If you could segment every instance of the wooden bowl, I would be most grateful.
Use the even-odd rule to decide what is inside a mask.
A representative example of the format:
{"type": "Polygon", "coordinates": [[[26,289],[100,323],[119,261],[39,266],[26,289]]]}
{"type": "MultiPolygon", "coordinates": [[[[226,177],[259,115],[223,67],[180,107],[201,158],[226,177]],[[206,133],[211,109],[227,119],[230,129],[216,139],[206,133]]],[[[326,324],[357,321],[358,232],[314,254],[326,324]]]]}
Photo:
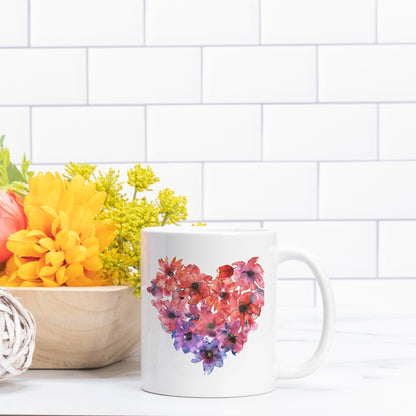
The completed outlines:
{"type": "Polygon", "coordinates": [[[10,288],[12,293],[34,316],[37,328],[35,341],[36,345],[31,368],[40,369],[69,369],[96,368],[111,364],[126,357],[139,349],[140,343],[140,300],[132,294],[132,289],[125,286],[106,286],[104,287],[93,287],[27,288],[10,288]]]}

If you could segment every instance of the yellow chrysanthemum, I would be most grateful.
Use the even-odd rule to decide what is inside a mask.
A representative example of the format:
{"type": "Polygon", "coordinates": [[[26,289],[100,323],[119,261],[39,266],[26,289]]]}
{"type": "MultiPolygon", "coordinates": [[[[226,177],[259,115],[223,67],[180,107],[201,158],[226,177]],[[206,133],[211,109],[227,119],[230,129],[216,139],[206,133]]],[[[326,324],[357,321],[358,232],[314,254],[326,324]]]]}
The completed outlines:
{"type": "Polygon", "coordinates": [[[99,272],[102,267],[100,254],[114,239],[114,228],[103,221],[98,221],[94,219],[105,201],[106,196],[105,192],[97,192],[93,182],[86,182],[82,176],[76,175],[69,183],[63,180],[59,174],[40,173],[29,180],[29,193],[25,196],[24,209],[28,219],[28,228],[15,233],[9,237],[7,247],[14,255],[8,260],[4,274],[0,279],[0,286],[92,286],[113,284],[111,279],[102,280],[99,272]]]}

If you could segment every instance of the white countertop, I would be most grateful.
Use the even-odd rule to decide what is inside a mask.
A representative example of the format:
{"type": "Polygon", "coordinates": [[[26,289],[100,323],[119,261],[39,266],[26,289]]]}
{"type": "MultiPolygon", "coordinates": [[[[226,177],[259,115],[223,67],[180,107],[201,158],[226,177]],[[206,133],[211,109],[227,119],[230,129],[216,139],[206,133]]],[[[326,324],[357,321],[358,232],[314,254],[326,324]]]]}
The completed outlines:
{"type": "MultiPolygon", "coordinates": [[[[137,354],[120,362],[104,368],[93,370],[31,370],[20,376],[0,382],[0,415],[166,415],[194,416],[199,415],[274,415],[295,416],[300,415],[347,416],[387,416],[416,415],[416,310],[369,310],[365,311],[338,311],[334,344],[325,364],[314,374],[302,379],[280,380],[272,393],[244,398],[214,399],[192,399],[163,396],[147,393],[140,389],[140,368],[137,354]]],[[[287,310],[279,311],[280,355],[293,362],[305,359],[313,352],[319,336],[321,323],[321,312],[316,310],[287,310]]]]}

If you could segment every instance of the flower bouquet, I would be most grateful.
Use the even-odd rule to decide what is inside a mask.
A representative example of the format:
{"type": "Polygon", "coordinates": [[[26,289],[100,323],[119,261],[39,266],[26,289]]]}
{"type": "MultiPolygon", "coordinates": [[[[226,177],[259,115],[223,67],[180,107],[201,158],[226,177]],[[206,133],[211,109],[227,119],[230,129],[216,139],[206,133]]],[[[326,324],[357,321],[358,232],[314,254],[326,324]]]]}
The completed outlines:
{"type": "Polygon", "coordinates": [[[119,172],[110,169],[105,173],[96,170],[94,165],[67,163],[64,175],[49,172],[34,174],[29,171],[29,161],[24,157],[19,170],[11,161],[8,149],[4,147],[4,135],[0,139],[0,286],[8,287],[33,314],[37,323],[36,347],[32,368],[87,368],[103,366],[122,359],[138,348],[140,334],[139,309],[140,283],[140,228],[170,224],[176,224],[187,217],[185,196],[175,196],[171,189],[162,190],[153,202],[144,195],[158,179],[150,168],[138,164],[128,171],[128,184],[132,193],[131,198],[124,192],[119,172]]]}

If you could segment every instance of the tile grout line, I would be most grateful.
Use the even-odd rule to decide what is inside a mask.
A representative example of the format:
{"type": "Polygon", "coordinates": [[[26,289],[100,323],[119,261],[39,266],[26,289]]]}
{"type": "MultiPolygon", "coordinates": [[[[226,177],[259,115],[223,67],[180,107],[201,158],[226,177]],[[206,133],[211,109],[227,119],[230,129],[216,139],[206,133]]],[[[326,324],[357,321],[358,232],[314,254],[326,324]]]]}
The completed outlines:
{"type": "Polygon", "coordinates": [[[260,106],[260,161],[263,162],[264,160],[264,106],[262,103],[260,106]]]}
{"type": "Polygon", "coordinates": [[[31,0],[27,0],[27,27],[28,43],[28,47],[31,47],[31,0]]]}
{"type": "Polygon", "coordinates": [[[316,93],[315,91],[316,97],[315,95],[316,103],[319,103],[319,46],[316,46],[315,56],[316,64],[315,62],[315,67],[316,75],[315,73],[316,79],[315,78],[316,86],[315,84],[316,89],[316,93]]]}
{"type": "Polygon", "coordinates": [[[375,9],[375,44],[378,44],[378,0],[375,0],[375,5],[374,3],[375,9]]]}
{"type": "Polygon", "coordinates": [[[258,29],[259,45],[263,44],[262,43],[262,5],[262,0],[258,0],[258,25],[259,25],[258,29]]]}
{"type": "Polygon", "coordinates": [[[201,164],[201,221],[204,221],[205,217],[205,164],[203,161],[201,164]]]}
{"type": "Polygon", "coordinates": [[[88,105],[90,104],[89,93],[89,48],[86,48],[86,104],[88,105]]]}
{"type": "Polygon", "coordinates": [[[379,271],[379,236],[380,220],[377,220],[376,223],[376,278],[380,278],[379,271]]]}
{"type": "Polygon", "coordinates": [[[320,218],[320,202],[319,204],[320,196],[320,163],[318,160],[317,165],[317,183],[316,192],[317,190],[316,199],[316,211],[317,209],[316,216],[316,220],[319,220],[320,218]]]}
{"type": "Polygon", "coordinates": [[[146,46],[146,0],[143,0],[143,46],[146,46]]]}
{"type": "Polygon", "coordinates": [[[377,148],[376,147],[377,155],[377,161],[380,161],[380,105],[378,102],[376,105],[376,140],[377,140],[376,144],[377,148]]]}
{"type": "Polygon", "coordinates": [[[144,106],[144,158],[147,163],[148,161],[148,132],[147,113],[147,106],[144,106]]]}
{"type": "MultiPolygon", "coordinates": [[[[314,101],[291,101],[293,102],[281,101],[271,102],[257,101],[237,102],[239,101],[216,102],[205,102],[201,103],[200,101],[178,102],[137,102],[131,103],[127,102],[123,103],[95,103],[92,105],[99,107],[111,106],[115,107],[142,106],[146,105],[159,106],[202,106],[246,106],[263,105],[286,106],[323,106],[334,105],[341,106],[364,105],[387,104],[416,104],[416,100],[400,101],[397,101],[322,101],[318,102],[314,101]]],[[[82,103],[76,104],[51,103],[49,104],[33,104],[24,103],[20,104],[0,104],[0,107],[24,107],[31,105],[34,107],[61,107],[65,106],[70,107],[76,107],[86,105],[82,103]]]]}
{"type": "Polygon", "coordinates": [[[201,47],[200,56],[200,104],[203,104],[203,84],[204,76],[203,78],[204,73],[203,68],[203,61],[204,63],[203,57],[204,53],[204,49],[205,48],[201,47]]]}
{"type": "Polygon", "coordinates": [[[33,107],[29,106],[29,155],[28,157],[31,162],[32,162],[33,158],[33,145],[32,140],[33,142],[32,135],[32,108],[33,107]]]}
{"type": "MultiPolygon", "coordinates": [[[[130,49],[153,48],[158,49],[163,48],[167,49],[194,48],[206,47],[215,48],[295,48],[302,48],[306,47],[313,48],[322,46],[337,47],[348,47],[353,46],[360,47],[375,46],[375,42],[360,43],[292,43],[280,43],[268,44],[264,43],[260,44],[256,43],[248,44],[231,44],[227,43],[219,44],[186,44],[180,45],[162,44],[158,45],[154,44],[150,45],[124,44],[115,45],[103,44],[99,44],[93,45],[89,44],[67,45],[39,45],[29,46],[35,49],[81,49],[87,47],[93,48],[120,49],[130,49]]],[[[377,45],[390,46],[416,46],[415,40],[410,42],[378,42],[377,45]]],[[[0,46],[0,49],[28,49],[28,46],[16,45],[14,46],[0,46]]]]}
{"type": "MultiPolygon", "coordinates": [[[[322,164],[326,163],[347,164],[375,163],[378,160],[346,160],[330,161],[286,160],[266,160],[261,162],[257,159],[250,160],[155,160],[151,162],[164,164],[168,163],[177,164],[198,164],[203,162],[209,164],[250,164],[278,164],[282,165],[297,164],[304,164],[311,165],[317,163],[322,164]]],[[[403,160],[382,160],[381,163],[399,163],[403,162],[410,163],[416,163],[416,159],[407,159],[403,160]]],[[[93,163],[134,163],[129,160],[123,160],[121,161],[110,162],[102,161],[100,162],[96,161],[93,163]]],[[[379,218],[357,218],[357,220],[375,220],[379,218]]],[[[380,218],[384,220],[390,220],[394,218],[380,218]]],[[[56,164],[54,163],[45,163],[48,164],[56,164]]],[[[356,218],[348,218],[352,220],[356,218]]],[[[396,219],[400,221],[400,218],[396,219]]],[[[32,106],[30,107],[37,108],[32,106]]]]}

